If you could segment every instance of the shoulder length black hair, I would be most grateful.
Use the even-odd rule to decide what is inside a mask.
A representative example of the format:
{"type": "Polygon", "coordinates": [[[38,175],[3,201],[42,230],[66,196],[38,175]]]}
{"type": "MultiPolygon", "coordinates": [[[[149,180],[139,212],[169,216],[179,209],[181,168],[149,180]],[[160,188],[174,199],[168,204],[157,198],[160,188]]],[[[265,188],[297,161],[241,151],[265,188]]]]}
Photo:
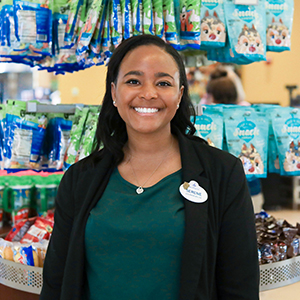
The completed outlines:
{"type": "Polygon", "coordinates": [[[104,151],[108,151],[114,156],[114,160],[117,166],[123,159],[124,154],[122,149],[128,138],[125,123],[118,113],[117,109],[113,104],[111,92],[111,84],[112,82],[116,84],[120,66],[125,56],[131,51],[139,46],[150,45],[154,45],[162,49],[170,55],[171,55],[177,64],[180,75],[180,87],[184,86],[183,95],[178,109],[174,117],[171,121],[171,129],[173,133],[175,127],[183,134],[189,136],[193,135],[196,131],[194,126],[190,119],[191,115],[195,117],[195,111],[190,99],[188,89],[188,85],[184,65],[180,55],[172,46],[166,43],[160,37],[149,35],[138,35],[125,40],[116,48],[109,61],[106,78],[106,92],[104,96],[101,111],[99,115],[96,133],[96,141],[95,149],[92,154],[94,161],[100,159],[102,150],[99,152],[100,147],[104,147],[104,151]]]}

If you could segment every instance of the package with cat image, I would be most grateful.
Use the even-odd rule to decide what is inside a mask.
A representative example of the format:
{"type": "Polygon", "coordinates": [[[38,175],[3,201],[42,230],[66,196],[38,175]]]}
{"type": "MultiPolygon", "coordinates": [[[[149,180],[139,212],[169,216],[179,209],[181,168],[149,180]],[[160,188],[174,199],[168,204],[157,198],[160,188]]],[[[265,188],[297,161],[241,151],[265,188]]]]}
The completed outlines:
{"type": "Polygon", "coordinates": [[[272,124],[274,132],[276,144],[278,149],[280,170],[280,174],[286,176],[292,175],[296,176],[300,175],[300,108],[285,107],[281,107],[278,109],[274,109],[271,113],[272,124]]]}
{"type": "Polygon", "coordinates": [[[266,21],[267,27],[266,31],[267,39],[267,51],[279,52],[286,51],[290,51],[291,47],[291,35],[293,22],[294,2],[293,0],[266,0],[266,21]]]}
{"type": "Polygon", "coordinates": [[[244,168],[245,174],[247,178],[253,178],[253,176],[257,178],[267,178],[267,165],[268,143],[268,122],[266,118],[266,114],[255,111],[255,109],[250,107],[234,106],[223,106],[224,117],[224,121],[226,141],[228,152],[236,156],[241,160],[244,168]]]}
{"type": "MultiPolygon", "coordinates": [[[[202,115],[196,117],[195,121],[196,135],[202,138],[207,141],[209,145],[217,148],[222,149],[223,143],[223,109],[222,105],[202,105],[202,115]]],[[[193,116],[191,121],[193,122],[193,116]]]]}
{"type": "Polygon", "coordinates": [[[209,0],[202,0],[201,3],[201,44],[200,49],[206,50],[212,48],[217,48],[225,46],[226,38],[226,28],[225,23],[226,25],[224,9],[223,0],[217,0],[213,1],[209,0]]]}
{"type": "Polygon", "coordinates": [[[234,0],[225,0],[224,3],[227,30],[230,48],[230,54],[237,64],[246,64],[258,61],[262,61],[266,60],[266,23],[265,0],[258,0],[258,5],[236,5],[234,0]]]}
{"type": "Polygon", "coordinates": [[[193,0],[181,0],[180,3],[180,42],[182,50],[189,49],[200,49],[201,40],[200,33],[201,22],[200,19],[200,9],[201,1],[193,0]]]}

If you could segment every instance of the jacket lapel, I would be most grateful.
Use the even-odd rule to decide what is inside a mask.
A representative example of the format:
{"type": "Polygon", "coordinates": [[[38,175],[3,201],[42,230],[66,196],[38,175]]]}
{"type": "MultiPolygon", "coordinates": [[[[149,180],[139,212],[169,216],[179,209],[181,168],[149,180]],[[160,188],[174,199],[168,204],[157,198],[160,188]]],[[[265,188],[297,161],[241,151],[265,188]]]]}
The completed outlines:
{"type": "Polygon", "coordinates": [[[181,262],[181,275],[180,300],[190,300],[195,299],[196,291],[198,286],[199,280],[205,248],[206,234],[207,234],[208,204],[210,200],[209,181],[204,175],[204,170],[201,162],[199,158],[199,150],[195,148],[198,146],[193,141],[183,137],[181,134],[178,134],[182,164],[183,182],[189,182],[192,180],[196,181],[208,194],[208,200],[202,203],[195,203],[188,200],[183,197],[185,208],[185,231],[181,262]]]}

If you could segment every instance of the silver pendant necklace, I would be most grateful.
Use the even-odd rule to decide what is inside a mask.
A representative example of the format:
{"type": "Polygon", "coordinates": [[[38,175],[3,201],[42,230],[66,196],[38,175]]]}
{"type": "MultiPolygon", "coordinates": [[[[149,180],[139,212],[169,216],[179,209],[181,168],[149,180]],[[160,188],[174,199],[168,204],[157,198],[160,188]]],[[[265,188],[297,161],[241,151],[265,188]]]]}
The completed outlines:
{"type": "Polygon", "coordinates": [[[142,185],[140,185],[137,179],[137,177],[133,168],[131,161],[132,156],[130,156],[129,160],[130,166],[132,170],[132,172],[138,185],[137,189],[136,187],[136,192],[138,195],[143,193],[144,192],[144,188],[143,187],[154,174],[158,169],[165,159],[169,153],[169,152],[173,144],[173,139],[171,145],[171,146],[170,146],[166,155],[157,166],[155,169],[142,185]]]}

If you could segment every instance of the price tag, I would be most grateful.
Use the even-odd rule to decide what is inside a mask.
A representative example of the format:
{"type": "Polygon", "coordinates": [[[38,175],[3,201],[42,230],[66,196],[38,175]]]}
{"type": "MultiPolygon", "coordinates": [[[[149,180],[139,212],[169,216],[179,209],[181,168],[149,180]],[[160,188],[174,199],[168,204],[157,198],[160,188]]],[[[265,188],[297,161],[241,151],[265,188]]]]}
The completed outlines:
{"type": "Polygon", "coordinates": [[[258,5],[258,0],[235,0],[235,4],[238,5],[258,5]]]}

